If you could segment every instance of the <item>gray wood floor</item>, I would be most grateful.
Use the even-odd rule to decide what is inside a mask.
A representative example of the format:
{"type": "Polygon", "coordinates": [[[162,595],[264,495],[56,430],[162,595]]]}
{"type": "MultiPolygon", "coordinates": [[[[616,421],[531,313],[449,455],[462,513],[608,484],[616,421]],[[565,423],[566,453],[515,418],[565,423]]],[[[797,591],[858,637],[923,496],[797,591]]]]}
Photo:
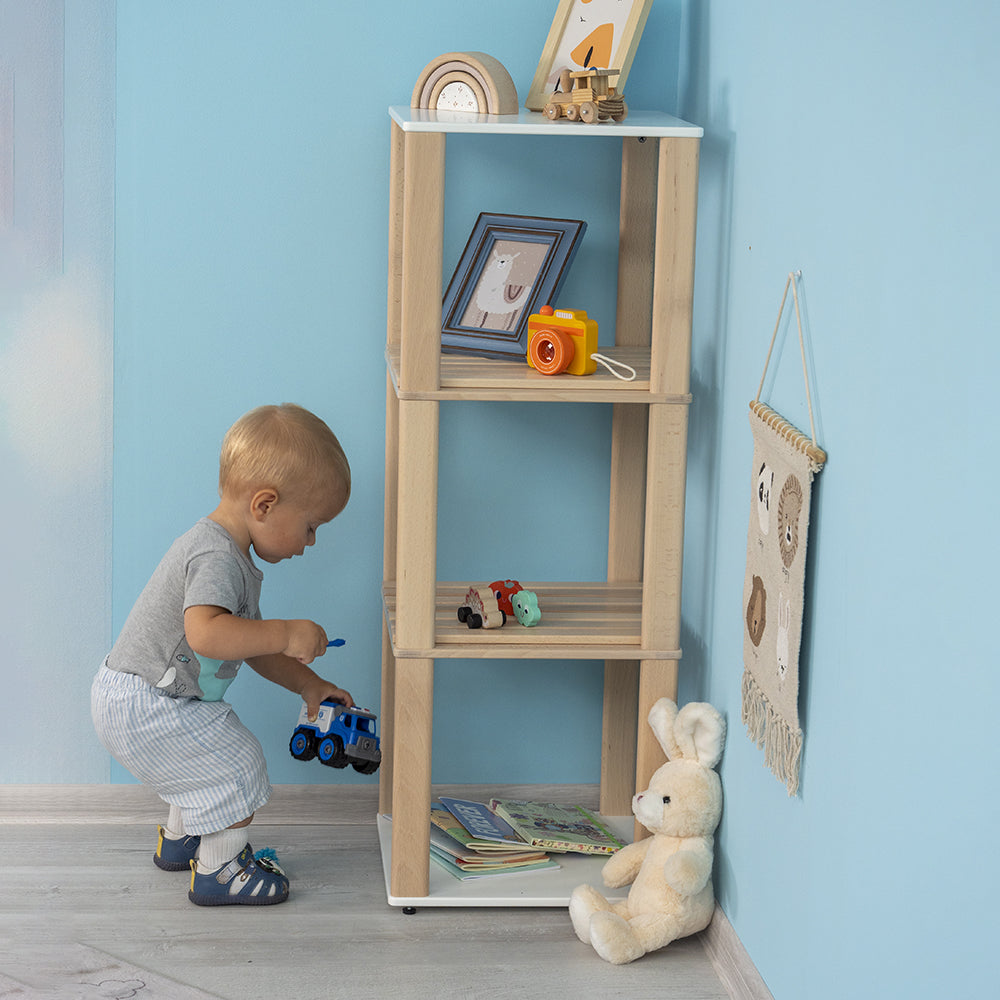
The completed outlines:
{"type": "Polygon", "coordinates": [[[254,848],[274,846],[292,882],[292,898],[278,907],[195,908],[186,898],[187,875],[160,871],[151,863],[158,809],[140,789],[95,787],[74,812],[64,810],[68,791],[54,787],[27,802],[0,788],[0,997],[85,994],[51,991],[71,949],[81,944],[150,974],[158,985],[135,996],[187,998],[202,992],[231,1000],[296,997],[306,1000],[361,996],[513,998],[580,998],[616,995],[639,1000],[729,1000],[698,937],[685,939],[625,967],[609,966],[576,939],[564,909],[423,909],[411,916],[387,905],[371,800],[343,806],[344,793],[322,787],[302,793],[307,798],[268,805],[252,826],[254,848]]]}

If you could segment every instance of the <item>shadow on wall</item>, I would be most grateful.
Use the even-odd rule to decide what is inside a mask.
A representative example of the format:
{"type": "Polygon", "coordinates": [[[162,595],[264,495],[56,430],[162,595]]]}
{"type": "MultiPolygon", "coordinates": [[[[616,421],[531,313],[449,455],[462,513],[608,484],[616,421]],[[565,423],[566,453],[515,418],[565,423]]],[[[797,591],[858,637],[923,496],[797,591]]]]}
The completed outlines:
{"type": "MultiPolygon", "coordinates": [[[[714,616],[713,582],[717,557],[722,423],[722,401],[729,330],[729,279],[731,252],[734,137],[728,126],[728,106],[725,100],[715,123],[705,126],[700,158],[696,277],[692,345],[691,389],[693,400],[689,415],[687,487],[689,497],[697,497],[699,502],[686,504],[683,626],[684,668],[681,672],[682,700],[703,700],[706,696],[705,683],[710,669],[705,657],[714,616]],[[715,262],[714,272],[699,264],[703,262],[715,262]]],[[[732,610],[734,617],[739,614],[737,597],[732,610]]]]}

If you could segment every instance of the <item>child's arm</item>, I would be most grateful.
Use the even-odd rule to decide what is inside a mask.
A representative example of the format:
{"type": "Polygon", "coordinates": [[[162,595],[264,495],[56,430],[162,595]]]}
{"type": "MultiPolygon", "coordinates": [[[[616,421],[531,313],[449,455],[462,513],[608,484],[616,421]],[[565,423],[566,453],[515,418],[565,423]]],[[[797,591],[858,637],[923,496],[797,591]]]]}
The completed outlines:
{"type": "Polygon", "coordinates": [[[220,607],[205,605],[191,606],[184,612],[184,629],[188,643],[195,652],[210,659],[240,661],[255,657],[281,653],[303,664],[308,664],[326,651],[327,636],[321,626],[309,620],[288,620],[278,619],[258,620],[241,618],[220,607]]]}
{"type": "Polygon", "coordinates": [[[320,703],[326,699],[337,701],[351,707],[355,704],[350,694],[318,676],[307,664],[326,652],[327,637],[322,627],[312,621],[272,619],[262,621],[240,618],[219,607],[206,605],[188,607],[184,616],[186,638],[193,651],[212,659],[225,660],[244,660],[260,675],[301,696],[306,703],[310,720],[318,715],[320,703]]]}
{"type": "Polygon", "coordinates": [[[354,706],[354,701],[351,695],[346,691],[320,677],[309,667],[296,660],[282,654],[276,654],[249,658],[246,661],[253,670],[265,678],[301,696],[307,707],[309,721],[314,721],[318,716],[321,701],[328,700],[339,702],[349,708],[354,706]]]}

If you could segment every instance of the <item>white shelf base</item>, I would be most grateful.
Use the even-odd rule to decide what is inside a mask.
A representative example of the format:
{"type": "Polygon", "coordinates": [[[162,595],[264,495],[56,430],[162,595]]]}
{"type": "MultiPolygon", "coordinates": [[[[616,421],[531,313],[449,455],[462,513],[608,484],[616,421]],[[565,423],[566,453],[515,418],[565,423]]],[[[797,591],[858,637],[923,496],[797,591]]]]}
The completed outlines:
{"type": "MultiPolygon", "coordinates": [[[[390,883],[391,861],[391,823],[379,814],[377,820],[388,903],[395,907],[567,907],[571,893],[580,884],[589,883],[614,901],[625,900],[628,888],[608,893],[599,872],[608,858],[569,853],[549,855],[560,865],[560,869],[528,872],[518,875],[507,875],[462,881],[456,878],[434,863],[430,863],[430,887],[428,896],[404,897],[392,895],[390,883]]],[[[632,817],[601,817],[615,834],[627,844],[633,839],[634,821],[632,817]]]]}

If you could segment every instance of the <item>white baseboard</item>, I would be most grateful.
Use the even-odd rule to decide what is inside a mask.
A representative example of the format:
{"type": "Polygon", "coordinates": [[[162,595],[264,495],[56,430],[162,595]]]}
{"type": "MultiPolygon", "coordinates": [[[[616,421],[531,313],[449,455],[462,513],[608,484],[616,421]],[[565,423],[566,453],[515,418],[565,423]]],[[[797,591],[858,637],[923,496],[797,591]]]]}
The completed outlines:
{"type": "Polygon", "coordinates": [[[701,935],[702,944],[731,1000],[773,1000],[772,995],[750,958],[725,914],[717,903],[711,924],[701,935]]]}

